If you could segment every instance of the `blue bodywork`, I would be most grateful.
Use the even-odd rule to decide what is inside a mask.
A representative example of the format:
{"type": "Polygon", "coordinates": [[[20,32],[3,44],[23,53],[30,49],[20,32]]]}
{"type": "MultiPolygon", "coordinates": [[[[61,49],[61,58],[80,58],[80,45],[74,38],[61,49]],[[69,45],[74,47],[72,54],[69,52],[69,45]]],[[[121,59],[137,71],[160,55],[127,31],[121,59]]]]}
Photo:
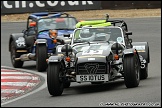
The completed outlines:
{"type": "MultiPolygon", "coordinates": [[[[48,53],[52,53],[52,49],[54,48],[56,44],[53,43],[51,38],[49,36],[49,31],[43,31],[45,32],[40,32],[37,37],[37,39],[46,39],[47,40],[48,48],[48,53]]],[[[60,36],[66,34],[72,34],[74,30],[58,30],[58,36],[60,36]]],[[[33,47],[34,49],[33,50],[35,51],[35,47],[33,47]]]]}
{"type": "MultiPolygon", "coordinates": [[[[62,14],[63,15],[67,15],[68,18],[70,15],[66,13],[61,13],[53,12],[49,13],[51,12],[40,12],[38,13],[34,13],[30,14],[29,18],[30,16],[31,20],[33,18],[37,20],[39,20],[46,17],[51,18],[60,18],[62,14]]],[[[47,44],[48,47],[48,53],[52,53],[52,51],[56,44],[54,44],[52,40],[49,36],[49,30],[46,31],[46,30],[42,32],[41,31],[38,35],[37,33],[37,38],[35,39],[46,39],[47,41],[48,46],[47,44]]],[[[64,29],[66,30],[57,30],[58,32],[58,36],[61,36],[65,34],[72,34],[74,30],[75,29],[66,29],[68,30],[64,29]]],[[[36,46],[35,44],[32,48],[32,53],[35,53],[36,46]]]]}
{"type": "Polygon", "coordinates": [[[50,14],[52,13],[46,12],[41,12],[39,13],[33,13],[29,16],[30,18],[30,16],[35,18],[38,19],[43,18],[41,17],[47,16],[49,17],[47,18],[60,17],[61,15],[61,13],[55,13],[52,15],[48,16],[50,14]]]}

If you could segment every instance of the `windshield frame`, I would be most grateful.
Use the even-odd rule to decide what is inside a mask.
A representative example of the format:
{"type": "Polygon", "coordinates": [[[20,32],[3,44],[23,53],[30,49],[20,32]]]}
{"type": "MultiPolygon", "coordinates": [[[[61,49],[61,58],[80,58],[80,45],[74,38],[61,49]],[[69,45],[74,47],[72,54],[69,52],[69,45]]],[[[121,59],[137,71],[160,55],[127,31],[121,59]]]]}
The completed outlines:
{"type": "MultiPolygon", "coordinates": [[[[110,26],[108,27],[86,27],[87,29],[91,28],[95,28],[99,29],[102,28],[103,29],[110,28],[114,29],[112,28],[119,28],[121,32],[121,36],[123,39],[123,40],[122,44],[125,45],[125,42],[124,35],[123,31],[121,27],[114,26],[110,26]]],[[[79,30],[85,29],[83,28],[76,28],[73,33],[72,35],[71,44],[71,45],[76,44],[78,43],[74,43],[75,35],[75,33],[79,30]]],[[[106,41],[100,41],[103,42],[108,42],[106,41]]],[[[91,41],[94,42],[96,41],[91,41]]],[[[82,43],[84,42],[79,42],[82,43]]],[[[99,41],[98,40],[98,42],[99,42],[99,41]]],[[[115,41],[114,40],[114,42],[115,42],[115,41]]],[[[116,40],[116,42],[117,42],[117,41],[116,40]]]]}
{"type": "Polygon", "coordinates": [[[38,34],[40,31],[44,31],[52,29],[60,30],[64,29],[63,30],[68,30],[71,29],[69,30],[74,30],[75,28],[75,26],[77,23],[78,22],[76,18],[74,17],[55,17],[53,18],[47,17],[43,18],[41,18],[37,20],[37,30],[38,34]],[[74,28],[68,28],[66,29],[67,28],[62,29],[64,28],[60,29],[62,28],[52,28],[51,26],[51,28],[39,30],[39,21],[42,20],[50,19],[48,20],[52,19],[56,19],[59,18],[57,19],[64,18],[68,18],[66,19],[70,18],[75,20],[72,20],[75,22],[74,27],[74,28]]]}

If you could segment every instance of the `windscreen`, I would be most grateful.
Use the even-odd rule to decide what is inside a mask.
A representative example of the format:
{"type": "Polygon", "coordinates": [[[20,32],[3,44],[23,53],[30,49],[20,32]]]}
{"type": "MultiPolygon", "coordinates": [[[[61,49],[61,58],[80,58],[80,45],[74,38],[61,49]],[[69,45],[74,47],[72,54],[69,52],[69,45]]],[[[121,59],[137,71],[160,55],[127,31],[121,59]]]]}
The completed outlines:
{"type": "Polygon", "coordinates": [[[44,30],[55,29],[59,29],[57,30],[61,29],[59,30],[64,29],[62,30],[69,29],[75,29],[75,26],[77,22],[75,18],[71,17],[62,17],[60,18],[44,18],[39,20],[38,23],[38,32],[44,30]]]}
{"type": "Polygon", "coordinates": [[[80,42],[86,42],[101,41],[122,41],[123,37],[122,39],[122,33],[120,28],[82,28],[75,30],[74,37],[74,43],[77,42],[75,43],[80,42]]]}

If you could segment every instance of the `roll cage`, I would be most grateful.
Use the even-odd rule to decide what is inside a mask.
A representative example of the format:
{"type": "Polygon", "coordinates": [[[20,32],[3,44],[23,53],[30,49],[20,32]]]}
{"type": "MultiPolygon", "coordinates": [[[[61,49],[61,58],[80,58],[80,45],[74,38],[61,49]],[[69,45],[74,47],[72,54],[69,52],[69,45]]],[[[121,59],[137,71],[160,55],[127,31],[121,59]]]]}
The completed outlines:
{"type": "Polygon", "coordinates": [[[72,17],[70,14],[62,12],[41,12],[37,13],[34,13],[30,14],[27,20],[27,29],[29,26],[29,19],[31,19],[36,22],[40,19],[43,18],[51,18],[64,17],[62,16],[67,17],[72,17]]]}
{"type": "MultiPolygon", "coordinates": [[[[38,35],[38,31],[37,28],[38,30],[37,26],[38,22],[40,19],[53,18],[65,18],[66,17],[73,18],[77,21],[75,22],[78,22],[76,18],[67,13],[63,12],[39,12],[37,13],[33,13],[28,16],[27,21],[27,26],[26,27],[27,33],[30,32],[30,28],[31,28],[29,25],[31,21],[32,21],[36,22],[36,26],[32,28],[32,32],[34,29],[36,35],[37,33],[38,35]]],[[[25,32],[25,30],[21,31],[24,32],[25,32]]]]}
{"type": "Polygon", "coordinates": [[[87,26],[92,27],[98,27],[96,26],[100,27],[113,26],[121,27],[120,28],[122,29],[124,37],[126,47],[132,48],[132,44],[130,43],[132,43],[132,39],[130,39],[128,35],[132,35],[132,32],[128,32],[128,27],[125,21],[123,20],[111,20],[110,21],[109,16],[110,15],[106,14],[106,19],[104,20],[98,20],[84,21],[79,22],[76,24],[76,28],[79,28],[87,26]]]}

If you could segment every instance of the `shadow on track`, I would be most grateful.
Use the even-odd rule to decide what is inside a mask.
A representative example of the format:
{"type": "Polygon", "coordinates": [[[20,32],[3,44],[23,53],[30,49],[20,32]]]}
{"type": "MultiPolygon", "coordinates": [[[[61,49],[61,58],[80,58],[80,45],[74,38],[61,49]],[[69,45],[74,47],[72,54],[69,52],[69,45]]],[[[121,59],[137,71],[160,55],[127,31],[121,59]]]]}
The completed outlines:
{"type": "MultiPolygon", "coordinates": [[[[126,88],[124,84],[124,79],[123,81],[122,79],[117,81],[111,82],[100,84],[96,84],[86,83],[80,84],[76,83],[75,85],[71,85],[69,88],[65,88],[62,95],[61,96],[77,95],[77,94],[81,95],[79,94],[85,94],[94,93],[108,91],[116,90],[120,89],[120,90],[124,88],[122,88],[120,87],[124,85],[125,89],[124,87],[125,90],[126,88]]],[[[50,96],[53,97],[57,97],[55,96],[50,96]]],[[[73,83],[75,83],[74,81],[73,83]]]]}

